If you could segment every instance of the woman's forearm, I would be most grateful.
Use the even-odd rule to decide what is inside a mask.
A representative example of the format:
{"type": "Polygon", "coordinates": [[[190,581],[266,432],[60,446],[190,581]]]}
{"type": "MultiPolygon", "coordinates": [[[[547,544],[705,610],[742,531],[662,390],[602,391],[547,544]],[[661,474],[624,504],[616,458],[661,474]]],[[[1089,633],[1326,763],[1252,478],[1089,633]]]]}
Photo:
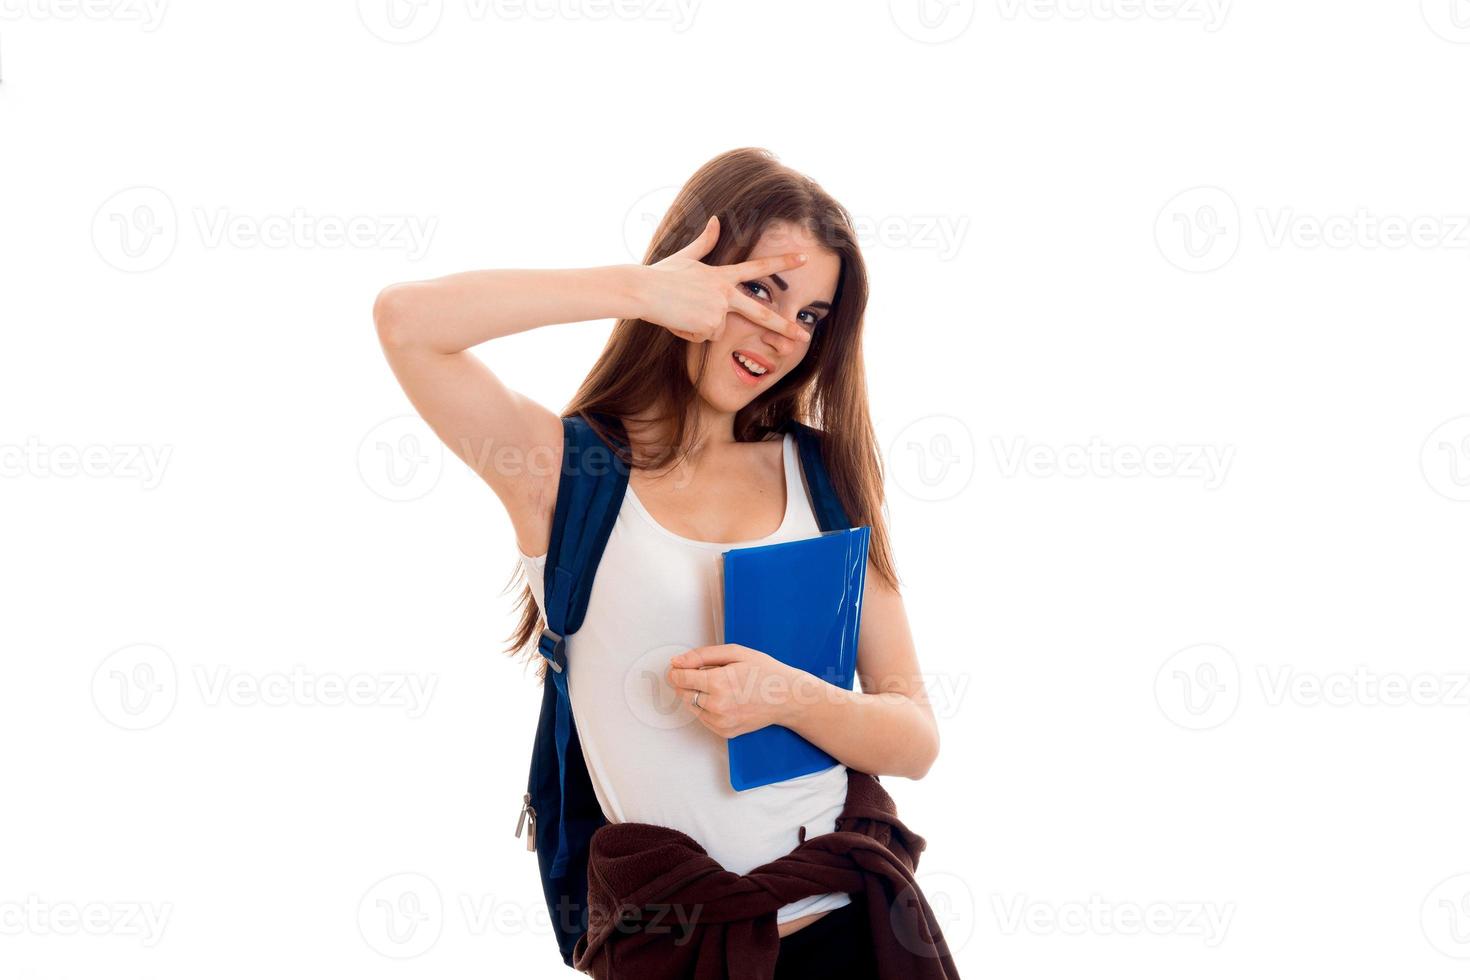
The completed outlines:
{"type": "Polygon", "coordinates": [[[373,312],[384,344],[390,348],[414,347],[447,354],[460,352],[490,340],[545,325],[639,316],[642,310],[641,289],[643,265],[616,265],[578,269],[532,270],[511,269],[467,271],[429,280],[391,284],[378,295],[373,312]]]}
{"type": "Polygon", "coordinates": [[[892,774],[917,779],[927,774],[939,750],[939,735],[931,713],[906,695],[895,692],[871,693],[846,690],[807,675],[795,687],[781,723],[851,768],[876,775],[892,774]]]}

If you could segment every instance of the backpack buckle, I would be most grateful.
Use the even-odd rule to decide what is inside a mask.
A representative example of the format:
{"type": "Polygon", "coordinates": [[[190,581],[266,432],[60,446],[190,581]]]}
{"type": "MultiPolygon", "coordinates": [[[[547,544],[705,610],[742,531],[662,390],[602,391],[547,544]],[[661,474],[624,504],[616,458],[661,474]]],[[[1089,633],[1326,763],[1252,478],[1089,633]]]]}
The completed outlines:
{"type": "Polygon", "coordinates": [[[563,672],[566,664],[565,647],[565,638],[547,626],[542,630],[538,644],[538,651],[547,659],[549,668],[559,673],[563,672]]]}

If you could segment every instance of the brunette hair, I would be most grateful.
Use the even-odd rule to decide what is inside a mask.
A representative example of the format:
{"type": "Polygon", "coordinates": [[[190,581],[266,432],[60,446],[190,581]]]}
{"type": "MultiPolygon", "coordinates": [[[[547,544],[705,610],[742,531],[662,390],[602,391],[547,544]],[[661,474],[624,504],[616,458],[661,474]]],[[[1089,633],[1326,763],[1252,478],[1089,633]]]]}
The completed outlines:
{"type": "MultiPolygon", "coordinates": [[[[854,526],[870,526],[869,556],[876,571],[894,590],[899,586],[884,515],[883,468],[869,414],[862,346],[862,326],[869,292],[866,272],[848,211],[809,178],[779,163],[775,155],[761,148],[741,148],[722,153],[704,164],[682,187],[654,234],[643,264],[657,263],[700,235],[712,214],[718,216],[721,235],[703,262],[722,266],[745,261],[768,224],[784,221],[804,228],[841,259],[838,284],[832,309],[816,329],[805,356],[797,366],[735,415],[733,428],[736,441],[761,441],[792,419],[819,430],[821,455],[839,498],[854,526]]],[[[597,412],[619,420],[656,415],[668,434],[653,453],[639,460],[618,449],[630,466],[659,469],[687,455],[686,439],[698,386],[688,376],[687,342],[657,324],[619,318],[600,356],[561,416],[582,415],[610,446],[620,446],[592,414],[597,412]]],[[[524,584],[518,603],[519,619],[505,652],[539,659],[538,675],[545,677],[545,659],[536,654],[534,644],[546,623],[529,586],[524,584]]],[[[698,377],[706,370],[710,345],[700,344],[698,377]]],[[[525,578],[519,564],[506,591],[525,578]]]]}

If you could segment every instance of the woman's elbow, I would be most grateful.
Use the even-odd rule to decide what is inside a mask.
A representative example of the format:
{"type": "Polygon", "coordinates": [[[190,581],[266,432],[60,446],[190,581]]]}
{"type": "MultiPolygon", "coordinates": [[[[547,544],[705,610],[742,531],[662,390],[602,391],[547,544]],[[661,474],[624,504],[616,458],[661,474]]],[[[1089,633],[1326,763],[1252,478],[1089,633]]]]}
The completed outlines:
{"type": "Polygon", "coordinates": [[[375,298],[372,313],[377,334],[384,349],[401,349],[409,343],[408,331],[409,309],[408,289],[406,284],[393,284],[382,289],[375,298]]]}
{"type": "Polygon", "coordinates": [[[921,739],[912,769],[908,774],[909,778],[917,780],[926,776],[937,759],[940,747],[940,740],[937,726],[931,722],[930,731],[925,737],[921,739]]]}

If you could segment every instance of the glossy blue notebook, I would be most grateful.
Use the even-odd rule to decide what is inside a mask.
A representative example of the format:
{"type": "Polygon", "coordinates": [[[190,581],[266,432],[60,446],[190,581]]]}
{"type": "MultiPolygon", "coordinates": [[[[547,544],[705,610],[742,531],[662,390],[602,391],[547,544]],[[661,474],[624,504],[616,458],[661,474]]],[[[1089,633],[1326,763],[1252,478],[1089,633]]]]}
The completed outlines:
{"type": "MultiPolygon", "coordinates": [[[[856,668],[857,650],[870,530],[867,526],[826,532],[806,539],[728,550],[722,553],[723,642],[738,644],[760,651],[844,689],[852,689],[856,668]]],[[[772,725],[728,740],[730,780],[734,790],[744,790],[822,771],[838,764],[836,759],[784,726],[772,725]]]]}

